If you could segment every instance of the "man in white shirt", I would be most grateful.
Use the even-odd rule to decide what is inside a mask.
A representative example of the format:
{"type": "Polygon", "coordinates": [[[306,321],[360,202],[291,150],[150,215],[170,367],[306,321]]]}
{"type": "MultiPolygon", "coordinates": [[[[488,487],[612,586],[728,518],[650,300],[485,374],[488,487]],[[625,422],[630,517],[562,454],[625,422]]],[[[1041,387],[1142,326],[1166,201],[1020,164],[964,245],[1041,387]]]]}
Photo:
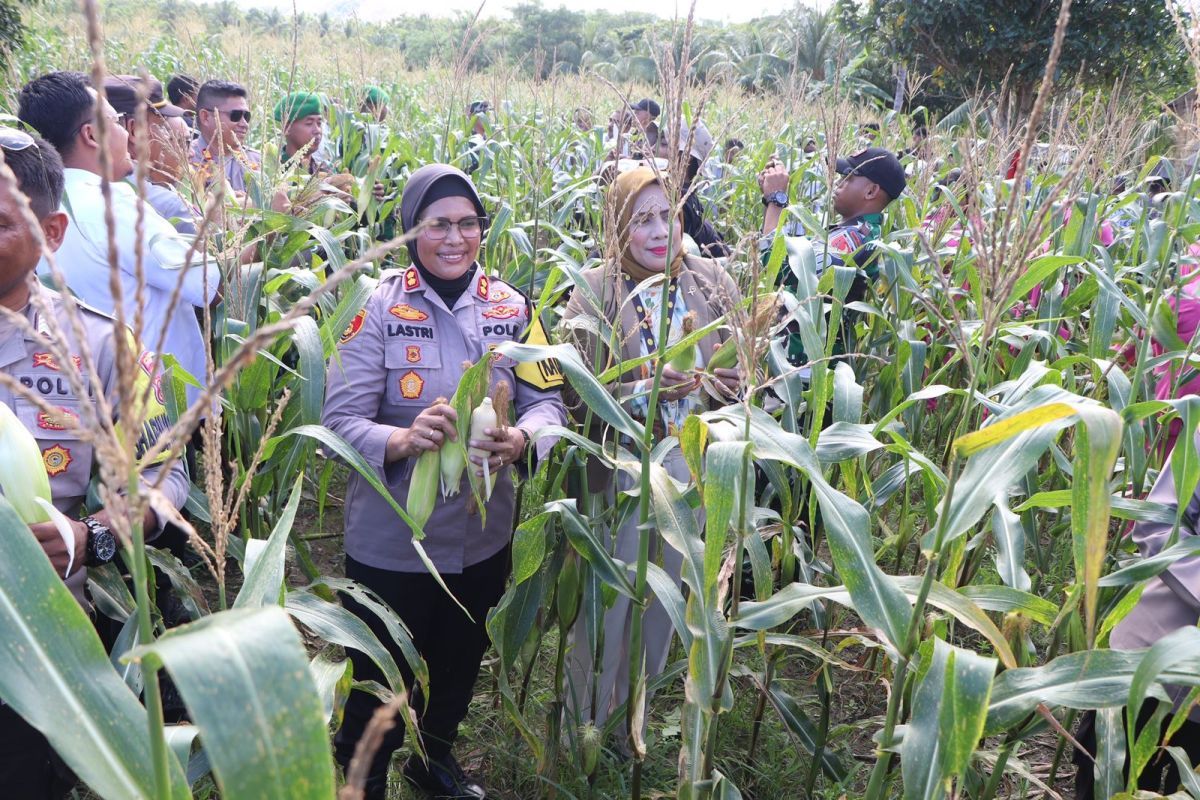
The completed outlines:
{"type": "MultiPolygon", "coordinates": [[[[152,77],[145,79],[136,75],[110,75],[105,80],[105,97],[118,114],[128,134],[128,149],[131,157],[136,158],[140,151],[145,153],[147,160],[143,194],[147,202],[180,233],[195,235],[197,220],[201,212],[182,195],[179,184],[187,169],[191,145],[191,133],[184,119],[185,111],[165,100],[161,82],[152,77]],[[138,107],[145,105],[144,122],[138,122],[138,107]]],[[[129,181],[134,182],[136,177],[131,175],[129,181]]]]}
{"type": "MultiPolygon", "coordinates": [[[[107,152],[116,252],[125,319],[132,327],[139,302],[143,308],[143,327],[135,332],[153,351],[174,357],[180,367],[202,385],[205,378],[205,344],[195,310],[211,303],[217,295],[221,275],[217,264],[203,261],[203,252],[188,258],[191,239],[181,235],[148,204],[140,204],[133,186],[124,180],[132,170],[127,144],[128,134],[108,101],[97,104],[98,96],[83,73],[52,72],[30,81],[20,92],[18,116],[58,150],[66,167],[63,206],[71,221],[55,261],[66,282],[66,288],[88,304],[105,313],[114,313],[116,304],[110,286],[110,268],[104,198],[101,193],[101,151],[97,129],[97,114],[104,114],[108,122],[107,152]],[[137,274],[138,253],[137,221],[142,215],[141,258],[144,286],[139,288],[137,274]],[[180,302],[172,309],[171,298],[181,279],[180,302]]],[[[199,392],[186,378],[188,403],[194,402],[199,392]]],[[[38,274],[48,275],[49,265],[43,259],[38,274]]]]}

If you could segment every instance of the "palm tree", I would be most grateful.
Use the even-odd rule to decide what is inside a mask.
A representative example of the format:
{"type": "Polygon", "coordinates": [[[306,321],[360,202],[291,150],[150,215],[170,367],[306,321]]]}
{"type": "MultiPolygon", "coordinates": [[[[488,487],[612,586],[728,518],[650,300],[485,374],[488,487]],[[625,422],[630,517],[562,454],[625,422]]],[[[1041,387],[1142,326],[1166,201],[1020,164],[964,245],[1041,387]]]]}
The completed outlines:
{"type": "Polygon", "coordinates": [[[833,7],[823,11],[813,8],[800,6],[798,2],[793,13],[782,18],[783,33],[788,41],[793,72],[808,72],[815,81],[827,80],[829,65],[833,62],[842,60],[839,56],[846,47],[847,42],[838,29],[833,7]]]}

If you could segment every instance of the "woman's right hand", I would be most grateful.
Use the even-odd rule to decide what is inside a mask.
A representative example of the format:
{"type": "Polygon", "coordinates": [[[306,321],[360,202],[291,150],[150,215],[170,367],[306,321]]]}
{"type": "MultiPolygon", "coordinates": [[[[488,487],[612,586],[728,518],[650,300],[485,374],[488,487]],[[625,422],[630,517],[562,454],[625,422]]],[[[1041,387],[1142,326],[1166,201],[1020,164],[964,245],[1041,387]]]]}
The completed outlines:
{"type": "Polygon", "coordinates": [[[409,428],[397,428],[389,438],[386,448],[386,461],[391,462],[405,458],[419,456],[424,452],[439,450],[446,442],[457,439],[457,414],[454,408],[445,402],[437,402],[419,413],[409,428]]]}
{"type": "Polygon", "coordinates": [[[696,389],[699,384],[699,377],[694,374],[688,375],[669,366],[663,368],[662,380],[660,384],[660,397],[665,400],[676,401],[683,399],[696,389]]]}

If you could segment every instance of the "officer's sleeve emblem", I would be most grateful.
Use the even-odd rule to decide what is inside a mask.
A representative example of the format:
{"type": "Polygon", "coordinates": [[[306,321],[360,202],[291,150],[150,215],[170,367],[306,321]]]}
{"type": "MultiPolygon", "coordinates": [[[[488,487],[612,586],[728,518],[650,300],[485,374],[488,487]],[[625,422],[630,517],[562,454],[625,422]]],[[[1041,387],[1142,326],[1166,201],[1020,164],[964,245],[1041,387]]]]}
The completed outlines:
{"type": "Polygon", "coordinates": [[[340,338],[339,345],[345,345],[350,341],[361,331],[367,314],[366,308],[358,312],[340,338]]]}
{"type": "MultiPolygon", "coordinates": [[[[563,377],[559,363],[556,359],[545,359],[535,362],[523,362],[517,364],[514,371],[516,379],[538,390],[548,390],[560,388],[563,383],[563,377]]],[[[540,317],[530,325],[521,343],[533,345],[549,345],[550,343],[540,317]]]]}

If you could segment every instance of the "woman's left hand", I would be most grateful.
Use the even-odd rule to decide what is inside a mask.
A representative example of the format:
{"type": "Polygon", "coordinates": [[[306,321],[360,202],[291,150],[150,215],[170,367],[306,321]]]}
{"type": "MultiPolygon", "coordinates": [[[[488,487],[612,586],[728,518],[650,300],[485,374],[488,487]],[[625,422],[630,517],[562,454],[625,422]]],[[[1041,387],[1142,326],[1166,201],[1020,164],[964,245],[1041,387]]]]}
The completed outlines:
{"type": "Polygon", "coordinates": [[[740,368],[715,368],[712,372],[713,376],[717,379],[719,385],[732,397],[736,397],[743,383],[743,374],[740,368]]]}
{"type": "MultiPolygon", "coordinates": [[[[504,430],[486,428],[485,433],[489,438],[481,440],[471,440],[468,446],[489,452],[488,463],[489,474],[494,475],[502,468],[517,461],[525,452],[526,442],[524,434],[515,426],[511,426],[504,430]]],[[[483,459],[477,455],[470,458],[476,467],[475,474],[482,477],[483,459]]]]}

